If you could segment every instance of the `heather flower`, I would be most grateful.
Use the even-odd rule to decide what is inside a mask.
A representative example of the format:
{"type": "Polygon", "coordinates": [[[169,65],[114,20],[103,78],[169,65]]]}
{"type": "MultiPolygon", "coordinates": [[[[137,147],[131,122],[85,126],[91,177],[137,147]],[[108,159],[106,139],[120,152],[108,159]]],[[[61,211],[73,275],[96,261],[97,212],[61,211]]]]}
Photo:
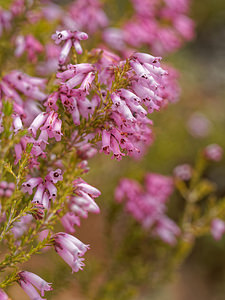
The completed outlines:
{"type": "Polygon", "coordinates": [[[5,181],[1,181],[0,184],[0,188],[5,189],[8,187],[8,183],[5,181]]]}
{"type": "Polygon", "coordinates": [[[75,232],[74,225],[80,226],[80,218],[77,216],[72,212],[68,212],[61,218],[61,222],[63,226],[67,232],[73,233],[75,232]]]}
{"type": "Polygon", "coordinates": [[[124,34],[122,30],[117,28],[108,28],[104,30],[103,34],[103,38],[106,43],[111,47],[116,50],[121,51],[122,51],[126,48],[124,34]]]}
{"type": "Polygon", "coordinates": [[[36,38],[31,35],[28,35],[24,37],[23,36],[19,36],[17,37],[15,42],[16,44],[15,56],[18,57],[20,56],[26,51],[28,55],[28,59],[32,62],[34,63],[37,62],[37,54],[43,52],[44,48],[41,44],[36,38]]]}
{"type": "Polygon", "coordinates": [[[14,16],[17,16],[23,13],[25,9],[25,5],[24,0],[14,0],[11,5],[10,8],[10,10],[14,16]]]}
{"type": "MultiPolygon", "coordinates": [[[[33,210],[32,214],[36,220],[40,220],[43,219],[44,215],[44,210],[45,208],[43,204],[42,203],[34,202],[34,207],[33,205],[34,212],[33,210]]],[[[42,200],[44,198],[43,196],[42,200]]]]}
{"type": "Polygon", "coordinates": [[[179,165],[175,167],[173,171],[175,178],[178,178],[182,180],[187,181],[191,179],[193,171],[190,165],[188,164],[181,164],[183,165],[179,165]]]}
{"type": "Polygon", "coordinates": [[[78,146],[77,144],[77,153],[78,157],[82,159],[83,160],[89,159],[93,157],[97,154],[98,151],[89,143],[84,143],[84,145],[80,145],[78,146]]]}
{"type": "Polygon", "coordinates": [[[11,197],[13,193],[14,192],[10,189],[7,189],[7,191],[6,189],[4,193],[5,197],[11,197]]]}
{"type": "Polygon", "coordinates": [[[221,160],[223,155],[223,150],[219,145],[215,144],[210,144],[212,145],[208,145],[204,150],[204,155],[206,159],[213,161],[217,161],[217,162],[221,160]]]}
{"type": "Polygon", "coordinates": [[[8,296],[7,295],[1,288],[0,290],[0,300],[9,300],[8,296]]]}
{"type": "MultiPolygon", "coordinates": [[[[151,113],[155,110],[158,110],[169,102],[176,101],[179,93],[176,82],[176,73],[171,69],[171,76],[167,71],[160,67],[160,62],[161,58],[144,53],[134,53],[129,59],[129,63],[130,67],[125,76],[129,77],[130,84],[128,88],[122,88],[115,91],[109,95],[112,101],[111,108],[111,112],[109,115],[109,122],[107,128],[102,128],[102,144],[99,150],[109,154],[113,151],[113,157],[120,160],[125,154],[137,157],[144,153],[144,146],[151,144],[153,138],[150,126],[153,123],[147,117],[147,112],[151,113]]],[[[95,66],[99,73],[99,80],[106,84],[112,84],[114,77],[114,73],[109,73],[103,72],[107,65],[113,69],[115,63],[124,66],[125,62],[118,63],[114,60],[101,62],[101,59],[95,66]]],[[[102,95],[103,101],[107,101],[106,94],[103,90],[102,95]]],[[[99,106],[100,101],[96,96],[96,102],[99,106]]],[[[101,53],[104,54],[105,50],[101,53]]]]}
{"type": "Polygon", "coordinates": [[[49,95],[45,103],[44,104],[45,108],[46,107],[47,112],[54,110],[57,111],[58,109],[58,108],[57,104],[56,104],[59,97],[59,93],[57,92],[53,92],[53,93],[49,95]]]}
{"type": "Polygon", "coordinates": [[[59,64],[62,65],[65,63],[70,51],[72,46],[74,46],[75,49],[78,54],[82,54],[83,51],[81,46],[80,43],[81,40],[85,40],[89,37],[88,36],[85,32],[76,31],[65,30],[61,31],[56,31],[56,34],[53,34],[52,37],[56,44],[60,44],[63,41],[65,41],[65,43],[63,47],[59,56],[59,64]]]}
{"type": "Polygon", "coordinates": [[[22,184],[23,190],[24,192],[28,192],[30,196],[33,192],[33,188],[34,188],[43,182],[42,178],[38,177],[36,178],[31,178],[27,181],[22,184]]]}
{"type": "Polygon", "coordinates": [[[48,180],[53,183],[55,184],[59,181],[62,181],[63,180],[62,171],[61,169],[57,169],[54,171],[50,171],[46,177],[46,180],[48,180]]]}
{"type": "Polygon", "coordinates": [[[22,120],[21,119],[19,115],[13,115],[13,121],[14,133],[16,133],[23,128],[22,120]]]}
{"type": "MultiPolygon", "coordinates": [[[[46,80],[37,77],[33,77],[26,75],[26,74],[16,70],[14,70],[8,74],[3,77],[3,82],[7,84],[11,85],[14,89],[16,89],[26,96],[32,98],[32,99],[42,101],[46,99],[46,95],[39,89],[42,88],[42,90],[45,86],[46,80]]],[[[14,100],[13,96],[15,95],[15,91],[11,90],[12,96],[11,96],[14,100]]],[[[16,98],[18,99],[17,95],[16,98]]]]}
{"type": "Polygon", "coordinates": [[[15,184],[12,182],[1,181],[0,184],[0,197],[11,197],[15,188],[15,184]]]}
{"type": "Polygon", "coordinates": [[[211,233],[214,239],[216,240],[220,240],[222,237],[225,231],[225,222],[220,219],[216,218],[214,219],[213,220],[211,224],[211,233]]]}
{"type": "Polygon", "coordinates": [[[52,74],[57,72],[58,66],[58,58],[60,54],[61,49],[59,48],[61,47],[54,44],[50,43],[48,44],[47,44],[45,48],[46,60],[42,62],[38,63],[37,67],[36,68],[39,75],[44,76],[52,74]]]}
{"type": "Polygon", "coordinates": [[[22,99],[16,91],[11,87],[9,83],[8,83],[3,80],[2,80],[0,84],[1,92],[5,95],[6,99],[13,99],[15,101],[14,105],[15,107],[15,104],[19,104],[17,105],[20,106],[23,104],[23,100],[22,99]]]}
{"type": "Polygon", "coordinates": [[[81,90],[85,90],[86,88],[85,89],[86,85],[88,88],[88,82],[90,81],[90,85],[93,79],[92,76],[94,68],[93,65],[84,63],[83,64],[75,65],[69,65],[67,66],[67,70],[61,73],[57,73],[57,77],[61,79],[64,83],[65,81],[65,87],[69,89],[70,90],[78,85],[83,84],[83,88],[81,88],[81,90]],[[91,79],[88,80],[87,77],[89,78],[91,75],[91,79]],[[85,81],[85,80],[88,81],[86,84],[85,81]]]}
{"type": "Polygon", "coordinates": [[[193,137],[198,138],[203,138],[209,135],[212,125],[210,121],[208,120],[204,114],[197,112],[196,112],[192,114],[188,120],[187,124],[187,128],[189,132],[193,137]]]}
{"type": "Polygon", "coordinates": [[[60,255],[67,264],[72,268],[72,272],[78,272],[81,268],[81,271],[85,263],[81,262],[85,259],[79,257],[83,256],[89,247],[90,246],[83,243],[78,239],[71,235],[64,233],[56,233],[54,237],[54,243],[56,252],[60,255]]]}
{"type": "Polygon", "coordinates": [[[166,208],[165,203],[167,201],[173,190],[173,182],[171,178],[158,174],[148,173],[145,178],[145,185],[144,189],[138,182],[130,179],[122,179],[116,189],[115,194],[115,199],[119,202],[125,201],[125,207],[126,211],[132,215],[146,230],[150,229],[153,236],[157,236],[167,243],[174,245],[177,237],[180,233],[179,227],[170,219],[165,215],[166,208]]]}
{"type": "Polygon", "coordinates": [[[42,127],[39,128],[42,130],[46,130],[49,138],[53,138],[54,137],[56,141],[60,141],[61,140],[61,136],[63,135],[61,131],[62,122],[58,117],[58,113],[57,113],[54,111],[50,111],[48,114],[44,124],[42,127]]]}
{"type": "Polygon", "coordinates": [[[94,200],[95,198],[100,196],[100,191],[94,187],[88,184],[83,180],[80,177],[73,182],[74,188],[74,196],[70,196],[69,206],[70,210],[80,217],[86,218],[88,212],[97,213],[101,212],[98,206],[95,202],[94,200]]]}
{"type": "Polygon", "coordinates": [[[101,194],[101,192],[96,188],[88,184],[83,180],[80,177],[73,182],[75,189],[74,188],[75,193],[79,193],[78,194],[82,192],[86,193],[92,197],[95,198],[100,196],[101,194]]]}
{"type": "Polygon", "coordinates": [[[148,173],[145,177],[145,185],[147,190],[150,195],[158,199],[159,201],[164,203],[172,193],[173,191],[173,182],[172,178],[158,174],[152,173],[148,173]]]}
{"type": "Polygon", "coordinates": [[[184,41],[193,39],[194,35],[194,23],[188,16],[189,4],[189,0],[185,0],[181,3],[176,2],[172,3],[166,0],[162,1],[156,0],[155,1],[149,0],[133,0],[132,2],[134,10],[133,16],[129,20],[125,22],[120,30],[120,35],[114,27],[108,31],[104,32],[103,39],[113,48],[121,51],[122,53],[126,51],[126,45],[129,45],[133,47],[140,48],[143,46],[148,46],[153,52],[162,54],[175,51],[182,45],[184,41]]]}
{"type": "Polygon", "coordinates": [[[11,29],[12,13],[10,11],[4,10],[1,7],[0,12],[0,37],[5,29],[5,31],[9,31],[11,29]]]}
{"type": "Polygon", "coordinates": [[[176,243],[176,237],[180,235],[181,231],[177,225],[171,220],[167,217],[166,216],[160,218],[158,222],[157,220],[156,226],[153,231],[153,235],[154,234],[158,236],[165,242],[171,245],[175,245],[176,243]]]}
{"type": "Polygon", "coordinates": [[[49,193],[51,199],[55,199],[55,198],[57,195],[57,189],[54,184],[53,185],[50,181],[46,181],[45,186],[49,193]]]}
{"type": "Polygon", "coordinates": [[[39,290],[40,290],[42,298],[44,296],[44,292],[52,290],[51,283],[47,283],[47,282],[37,275],[33,273],[26,271],[18,272],[19,278],[20,276],[19,283],[26,293],[27,293],[31,300],[40,299],[42,299],[33,286],[34,286],[39,290]]]}
{"type": "Polygon", "coordinates": [[[14,223],[12,228],[11,231],[13,234],[15,238],[15,239],[19,239],[27,230],[29,225],[33,219],[32,215],[28,214],[26,215],[21,217],[18,221],[14,223]]]}
{"type": "Polygon", "coordinates": [[[78,0],[70,5],[69,10],[69,15],[65,16],[63,20],[65,25],[69,26],[70,30],[78,29],[78,30],[82,29],[88,31],[86,32],[94,33],[100,28],[106,27],[108,24],[108,19],[106,15],[102,9],[102,5],[100,1],[98,0],[88,0],[84,1],[82,0],[78,0]]]}

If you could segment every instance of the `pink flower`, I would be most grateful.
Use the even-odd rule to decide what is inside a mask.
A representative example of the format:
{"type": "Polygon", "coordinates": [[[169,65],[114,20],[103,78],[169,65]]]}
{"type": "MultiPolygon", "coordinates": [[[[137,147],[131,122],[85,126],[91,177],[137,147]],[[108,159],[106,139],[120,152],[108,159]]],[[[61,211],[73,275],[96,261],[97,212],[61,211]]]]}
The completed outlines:
{"type": "Polygon", "coordinates": [[[75,232],[74,225],[80,226],[80,218],[77,216],[72,212],[68,212],[61,218],[61,222],[63,226],[67,232],[73,233],[75,232]]]}
{"type": "Polygon", "coordinates": [[[50,291],[52,290],[51,283],[47,283],[47,282],[37,275],[33,273],[27,271],[23,271],[17,274],[20,276],[19,283],[26,293],[27,293],[31,300],[42,299],[33,286],[35,286],[41,293],[41,295],[43,298],[45,290],[46,291],[50,291]]]}
{"type": "Polygon", "coordinates": [[[216,240],[220,240],[222,237],[225,231],[225,222],[220,219],[216,218],[215,220],[214,218],[211,224],[211,233],[214,239],[216,240]]]}
{"type": "Polygon", "coordinates": [[[27,181],[22,184],[23,190],[24,192],[28,192],[30,196],[33,192],[33,188],[34,188],[43,182],[42,178],[38,177],[36,178],[31,178],[27,181]]]}
{"type": "Polygon", "coordinates": [[[180,235],[181,231],[179,227],[171,220],[167,217],[162,217],[164,218],[160,218],[159,221],[157,221],[155,229],[153,230],[153,234],[157,235],[158,236],[165,242],[173,246],[174,245],[176,244],[176,237],[178,237],[180,235]]]}
{"type": "Polygon", "coordinates": [[[43,52],[44,48],[41,44],[36,38],[31,35],[27,35],[26,37],[20,36],[19,35],[16,39],[16,45],[15,56],[19,57],[20,56],[26,51],[28,55],[28,58],[31,62],[36,63],[37,61],[37,54],[43,52]]]}
{"type": "Polygon", "coordinates": [[[173,172],[175,177],[176,177],[182,180],[186,181],[190,180],[190,179],[192,176],[193,171],[190,165],[188,164],[182,164],[184,165],[179,165],[174,168],[173,172]]]}
{"type": "Polygon", "coordinates": [[[15,238],[15,239],[19,239],[27,230],[29,225],[33,219],[32,215],[28,214],[19,219],[19,221],[15,222],[11,230],[15,238]]]}
{"type": "Polygon", "coordinates": [[[21,119],[19,115],[13,115],[13,121],[14,133],[16,133],[23,128],[22,120],[21,119]]]}
{"type": "Polygon", "coordinates": [[[211,123],[204,114],[197,112],[196,112],[192,114],[188,120],[187,124],[187,128],[189,132],[193,137],[198,138],[203,138],[209,135],[210,131],[211,131],[212,125],[211,123]]]}
{"type": "Polygon", "coordinates": [[[59,97],[59,93],[57,92],[52,92],[54,93],[50,94],[48,98],[44,104],[44,105],[47,109],[47,111],[51,111],[53,110],[57,111],[58,109],[58,107],[56,103],[59,97]]]}
{"type": "Polygon", "coordinates": [[[50,198],[55,199],[57,195],[57,189],[54,184],[49,181],[46,181],[45,186],[49,193],[50,197],[50,198]]]}
{"type": "Polygon", "coordinates": [[[54,239],[55,249],[56,251],[72,269],[72,272],[78,272],[84,265],[85,264],[81,261],[85,260],[79,256],[83,256],[89,247],[89,245],[87,245],[83,244],[80,240],[71,235],[64,233],[58,233],[54,235],[54,239]]]}
{"type": "Polygon", "coordinates": [[[72,29],[73,28],[77,28],[87,30],[87,32],[93,33],[97,31],[99,29],[108,25],[108,19],[105,13],[102,8],[102,3],[98,0],[90,0],[82,1],[84,0],[79,0],[77,1],[72,3],[69,8],[69,18],[67,15],[64,19],[64,23],[72,29]]]}
{"type": "Polygon", "coordinates": [[[150,228],[152,236],[157,236],[164,241],[172,245],[176,244],[176,238],[180,235],[180,230],[178,226],[170,219],[165,215],[166,208],[165,203],[168,199],[173,190],[173,186],[172,179],[168,177],[157,174],[150,173],[146,175],[145,185],[144,189],[138,182],[130,179],[122,179],[116,189],[115,194],[115,199],[119,202],[125,201],[125,209],[142,225],[144,229],[149,230],[150,228]]]}
{"type": "Polygon", "coordinates": [[[46,177],[46,180],[48,180],[55,184],[59,181],[62,181],[63,180],[62,171],[61,169],[57,169],[54,171],[50,171],[46,177]]]}
{"type": "Polygon", "coordinates": [[[45,185],[44,187],[43,183],[40,183],[38,186],[33,198],[32,202],[36,203],[34,202],[40,203],[42,202],[43,194],[45,189],[45,185]]]}
{"type": "Polygon", "coordinates": [[[63,41],[65,41],[65,43],[61,51],[59,58],[59,64],[62,65],[65,63],[68,56],[71,48],[72,46],[73,45],[75,49],[78,54],[82,54],[83,51],[81,46],[80,43],[81,40],[85,40],[89,37],[88,36],[85,32],[76,31],[65,30],[61,31],[57,31],[55,32],[57,33],[52,35],[52,39],[55,40],[55,43],[58,44],[62,42],[63,41]]]}
{"type": "Polygon", "coordinates": [[[12,87],[16,89],[28,97],[33,98],[31,99],[42,101],[46,99],[46,95],[38,88],[44,88],[46,81],[44,79],[36,77],[31,77],[27,75],[26,74],[16,70],[14,70],[8,74],[3,77],[3,81],[4,81],[9,84],[13,86],[12,87]]]}
{"type": "Polygon", "coordinates": [[[9,300],[9,298],[5,292],[1,289],[0,290],[0,300],[9,300]]]}
{"type": "Polygon", "coordinates": [[[36,137],[37,131],[45,122],[47,120],[48,114],[44,112],[43,112],[39,114],[34,120],[31,124],[29,128],[28,129],[32,134],[35,138],[36,137]]]}
{"type": "Polygon", "coordinates": [[[213,161],[217,161],[217,162],[221,160],[223,155],[223,150],[219,145],[215,144],[210,144],[212,145],[208,145],[204,150],[204,156],[209,160],[213,161]]]}
{"type": "Polygon", "coordinates": [[[36,220],[39,220],[43,219],[44,215],[44,210],[45,208],[42,203],[36,202],[34,202],[34,207],[33,205],[34,212],[33,210],[32,214],[36,220]]]}
{"type": "Polygon", "coordinates": [[[145,177],[145,182],[146,188],[149,194],[154,197],[156,198],[163,203],[165,202],[172,193],[174,188],[173,182],[172,178],[158,174],[152,173],[147,173],[147,174],[145,177]]]}

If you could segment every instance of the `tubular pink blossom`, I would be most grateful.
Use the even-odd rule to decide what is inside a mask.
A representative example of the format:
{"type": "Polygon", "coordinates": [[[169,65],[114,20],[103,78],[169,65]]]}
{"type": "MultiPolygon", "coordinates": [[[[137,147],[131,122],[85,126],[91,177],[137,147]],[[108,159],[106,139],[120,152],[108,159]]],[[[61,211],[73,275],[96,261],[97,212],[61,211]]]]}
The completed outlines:
{"type": "Polygon", "coordinates": [[[48,114],[44,112],[43,112],[39,114],[34,120],[28,129],[32,134],[35,138],[36,136],[37,130],[44,124],[48,117],[48,114]]]}
{"type": "Polygon", "coordinates": [[[80,89],[85,91],[86,92],[87,92],[91,85],[93,80],[94,80],[95,76],[95,73],[93,72],[89,72],[84,79],[80,87],[80,89]]]}
{"type": "Polygon", "coordinates": [[[76,39],[73,43],[75,49],[77,53],[78,55],[79,53],[79,55],[83,53],[83,50],[79,41],[77,40],[76,39]]]}
{"type": "Polygon", "coordinates": [[[48,191],[49,191],[50,197],[51,198],[55,199],[55,198],[57,195],[57,189],[50,181],[46,181],[45,185],[48,191]]]}
{"type": "Polygon", "coordinates": [[[101,194],[101,192],[96,188],[90,185],[85,182],[83,182],[76,184],[76,186],[77,188],[82,190],[88,194],[89,194],[93,197],[99,197],[101,194]]]}
{"type": "Polygon", "coordinates": [[[59,64],[63,65],[65,63],[68,56],[71,48],[72,46],[72,42],[69,38],[69,40],[67,40],[63,47],[61,52],[59,56],[59,64]]]}
{"type": "Polygon", "coordinates": [[[14,133],[16,133],[23,128],[23,126],[20,116],[17,115],[13,117],[13,121],[14,133]]]}
{"type": "Polygon", "coordinates": [[[1,289],[0,290],[0,300],[9,300],[9,298],[5,292],[1,289]]]}
{"type": "Polygon", "coordinates": [[[45,188],[43,184],[41,183],[40,183],[37,188],[35,195],[34,193],[34,197],[32,201],[32,202],[36,202],[41,203],[42,201],[43,195],[45,188]]]}
{"type": "Polygon", "coordinates": [[[33,285],[39,290],[41,291],[41,295],[43,298],[45,290],[46,291],[51,291],[52,289],[53,288],[49,285],[52,283],[47,283],[47,282],[37,275],[33,273],[27,271],[23,271],[19,273],[19,275],[22,281],[28,282],[33,285]]]}
{"type": "Polygon", "coordinates": [[[78,272],[84,265],[85,264],[81,261],[85,260],[79,256],[83,256],[85,252],[89,249],[89,245],[84,244],[79,240],[73,236],[65,233],[58,233],[54,235],[55,245],[55,250],[72,269],[72,272],[78,272]]]}
{"type": "Polygon", "coordinates": [[[18,163],[22,156],[23,150],[21,144],[19,143],[20,144],[15,144],[14,148],[15,152],[16,158],[14,162],[15,165],[18,163]]]}
{"type": "Polygon", "coordinates": [[[81,84],[85,77],[85,74],[83,73],[79,73],[77,74],[66,82],[66,86],[70,89],[71,89],[80,84],[81,84]]]}
{"type": "Polygon", "coordinates": [[[72,273],[74,272],[78,272],[79,270],[83,270],[83,266],[85,266],[85,264],[81,261],[85,260],[83,258],[79,258],[79,256],[75,261],[73,256],[69,251],[65,250],[61,250],[61,249],[57,247],[56,250],[56,251],[62,258],[72,269],[72,273]]]}
{"type": "Polygon", "coordinates": [[[102,152],[103,150],[105,154],[109,154],[110,152],[110,138],[111,134],[106,130],[104,129],[102,132],[102,152]]]}
{"type": "Polygon", "coordinates": [[[21,280],[20,279],[19,283],[23,290],[24,290],[31,300],[48,300],[41,297],[40,296],[36,290],[31,283],[21,280]]]}

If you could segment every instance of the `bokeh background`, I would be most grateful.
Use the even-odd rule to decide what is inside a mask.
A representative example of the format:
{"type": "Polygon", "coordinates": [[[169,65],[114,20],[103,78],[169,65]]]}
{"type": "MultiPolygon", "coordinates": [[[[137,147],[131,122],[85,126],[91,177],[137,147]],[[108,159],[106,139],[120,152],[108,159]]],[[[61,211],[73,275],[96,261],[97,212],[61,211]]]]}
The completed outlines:
{"type": "MultiPolygon", "coordinates": [[[[106,263],[109,258],[107,237],[108,209],[113,202],[114,189],[121,177],[130,177],[140,180],[146,172],[157,172],[167,175],[172,174],[173,169],[177,164],[188,163],[193,164],[199,151],[207,145],[213,143],[217,143],[225,149],[225,0],[192,0],[191,15],[196,23],[196,36],[193,41],[174,54],[166,57],[164,61],[177,68],[180,73],[181,96],[180,101],[152,115],[154,125],[155,141],[144,158],[138,162],[125,157],[122,162],[113,161],[108,157],[101,155],[94,158],[90,163],[91,170],[88,176],[87,181],[100,189],[103,193],[98,202],[102,212],[99,216],[89,215],[88,220],[82,220],[81,228],[77,229],[77,237],[91,245],[91,250],[86,256],[86,270],[72,276],[63,261],[57,265],[58,257],[50,253],[40,257],[33,258],[32,263],[39,274],[53,282],[59,289],[59,294],[48,294],[48,299],[82,300],[88,289],[88,299],[92,299],[91,295],[104,279],[95,275],[98,271],[107,267],[106,263]],[[203,136],[199,136],[189,128],[190,119],[201,123],[197,126],[203,126],[203,136]],[[50,268],[54,268],[54,274],[50,274],[50,268]]],[[[216,243],[210,235],[197,240],[193,250],[185,262],[170,279],[151,294],[152,300],[225,300],[225,237],[216,243]]],[[[225,196],[225,159],[221,163],[215,165],[207,170],[207,177],[216,182],[219,196],[225,196]]],[[[117,20],[126,14],[126,0],[118,1],[116,7],[110,0],[106,0],[107,15],[117,20]]],[[[172,216],[179,213],[179,205],[175,195],[171,200],[169,211],[172,216]]],[[[13,299],[26,299],[20,297],[20,287],[14,286],[8,290],[13,299]]],[[[139,296],[138,300],[150,299],[151,298],[145,295],[143,297],[139,296]]],[[[120,235],[120,228],[116,228],[117,234],[120,235]]]]}

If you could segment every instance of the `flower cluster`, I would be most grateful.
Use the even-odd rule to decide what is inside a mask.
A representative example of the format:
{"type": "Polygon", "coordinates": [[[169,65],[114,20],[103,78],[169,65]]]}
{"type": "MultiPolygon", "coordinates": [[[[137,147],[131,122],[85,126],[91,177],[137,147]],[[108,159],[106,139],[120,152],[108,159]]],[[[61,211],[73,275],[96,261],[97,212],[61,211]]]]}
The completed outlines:
{"type": "Polygon", "coordinates": [[[66,26],[72,30],[84,30],[92,34],[98,30],[99,28],[103,28],[107,26],[108,24],[108,19],[104,11],[103,11],[101,2],[98,0],[85,0],[87,1],[80,0],[76,0],[78,1],[72,3],[69,7],[69,15],[63,18],[63,22],[66,26]]]}
{"type": "Polygon", "coordinates": [[[167,243],[174,245],[176,242],[176,237],[180,235],[180,230],[178,226],[169,218],[165,215],[166,209],[166,203],[173,190],[173,182],[171,178],[157,174],[152,173],[148,173],[145,178],[145,189],[137,182],[133,180],[129,179],[122,179],[119,184],[115,192],[115,197],[117,202],[125,201],[125,207],[128,212],[146,229],[151,229],[151,234],[157,236],[161,239],[167,243]]]}
{"type": "MultiPolygon", "coordinates": [[[[108,27],[108,19],[102,8],[102,4],[97,0],[76,1],[70,5],[67,14],[63,9],[49,1],[40,1],[44,5],[39,9],[32,11],[30,7],[38,5],[33,1],[14,0],[8,11],[0,10],[0,35],[17,25],[17,17],[23,14],[23,21],[36,26],[42,19],[58,23],[58,30],[51,36],[55,43],[44,45],[45,37],[41,38],[42,45],[34,33],[21,30],[11,31],[14,54],[17,60],[26,53],[31,66],[27,69],[33,76],[26,74],[23,66],[13,68],[12,63],[7,71],[7,64],[0,82],[0,143],[3,150],[0,154],[1,161],[5,162],[0,168],[1,179],[0,186],[1,207],[0,223],[2,230],[0,238],[11,249],[10,265],[6,257],[1,268],[11,267],[28,260],[31,255],[52,247],[75,272],[84,269],[83,256],[89,247],[71,234],[75,232],[75,225],[80,226],[81,218],[87,218],[89,212],[97,214],[101,211],[95,199],[101,195],[100,191],[80,178],[89,171],[87,160],[95,155],[97,151],[112,155],[118,160],[127,155],[138,157],[153,142],[152,123],[148,115],[163,108],[170,102],[175,102],[179,95],[176,72],[161,66],[161,58],[131,50],[128,57],[122,59],[102,46],[85,52],[80,44],[89,36],[84,30],[92,34],[100,28],[108,27]],[[53,229],[59,219],[66,232],[53,233],[53,229]],[[47,61],[38,64],[40,54],[46,55],[47,61]],[[35,72],[43,74],[45,78],[36,77],[35,72]],[[46,74],[53,74],[52,78],[46,78],[46,74]],[[5,110],[8,105],[12,112],[5,110]]],[[[132,180],[123,180],[117,190],[117,201],[126,198],[127,210],[146,228],[151,228],[151,232],[170,244],[174,244],[179,233],[179,227],[165,215],[167,199],[172,192],[172,179],[155,174],[149,174],[146,178],[146,191],[132,180]]],[[[9,282],[17,281],[31,299],[43,299],[44,292],[52,289],[51,285],[33,273],[23,271],[9,275],[9,282]]],[[[186,14],[186,9],[176,11],[171,1],[165,1],[165,7],[160,5],[160,14],[153,4],[154,14],[144,15],[146,0],[142,3],[132,1],[137,13],[132,22],[138,24],[141,18],[148,26],[150,19],[171,18],[171,23],[182,14],[186,14]]],[[[135,46],[128,35],[134,34],[137,46],[147,43],[139,38],[140,28],[136,31],[128,22],[123,28],[123,36],[120,42],[121,53],[127,50],[125,43],[135,46]]],[[[148,42],[161,49],[167,44],[158,46],[159,36],[148,42]]],[[[152,37],[150,30],[143,27],[141,32],[152,37]]],[[[6,298],[5,293],[0,289],[0,298],[6,298]]]]}
{"type": "Polygon", "coordinates": [[[0,197],[10,197],[12,194],[15,188],[15,184],[12,182],[1,181],[0,184],[0,197]]]}
{"type": "Polygon", "coordinates": [[[43,209],[49,209],[50,205],[50,200],[54,201],[57,195],[57,189],[55,185],[58,181],[62,181],[63,179],[62,175],[61,174],[62,170],[58,169],[57,170],[49,172],[44,181],[43,181],[41,177],[33,178],[31,178],[27,181],[22,184],[24,192],[26,192],[30,195],[32,195],[34,187],[35,188],[37,188],[33,198],[32,202],[36,204],[36,203],[41,204],[43,209]]]}
{"type": "Polygon", "coordinates": [[[64,31],[56,31],[56,33],[52,35],[53,40],[55,40],[55,42],[57,45],[61,43],[62,41],[66,41],[65,42],[59,57],[59,64],[62,65],[64,64],[67,58],[71,48],[73,46],[78,54],[82,54],[83,51],[80,42],[81,40],[85,40],[89,37],[88,36],[85,32],[66,30],[62,30],[64,31]]]}
{"type": "Polygon", "coordinates": [[[0,8],[0,36],[2,36],[3,32],[6,31],[6,32],[12,29],[12,22],[14,17],[16,17],[24,12],[24,0],[14,0],[11,4],[8,10],[7,10],[0,8]]]}
{"type": "MultiPolygon", "coordinates": [[[[3,76],[0,86],[2,96],[1,113],[2,121],[5,117],[3,111],[3,100],[11,103],[13,109],[10,139],[17,137],[17,141],[14,146],[15,158],[14,164],[18,169],[29,144],[31,146],[27,163],[29,168],[26,179],[22,183],[21,187],[23,192],[28,194],[31,209],[15,219],[10,231],[14,237],[16,245],[21,245],[21,240],[29,228],[34,228],[37,221],[48,224],[48,220],[53,216],[52,207],[59,207],[55,211],[66,231],[71,233],[75,232],[74,225],[80,226],[80,218],[87,218],[89,212],[96,213],[101,212],[94,199],[100,196],[100,191],[87,183],[78,176],[73,180],[63,196],[65,205],[57,206],[58,186],[65,184],[64,171],[66,171],[61,153],[54,150],[60,147],[61,151],[76,150],[77,161],[74,166],[80,176],[89,170],[86,160],[96,154],[96,148],[108,155],[111,151],[114,157],[119,160],[126,155],[136,155],[152,142],[152,122],[148,119],[147,115],[176,100],[178,92],[173,86],[175,78],[170,76],[160,65],[161,58],[142,53],[134,53],[125,61],[121,61],[119,57],[113,53],[99,48],[87,53],[90,60],[82,63],[65,65],[67,59],[72,46],[81,54],[80,40],[87,39],[87,33],[76,31],[65,30],[56,33],[53,38],[57,44],[64,42],[61,52],[57,50],[60,69],[56,75],[57,78],[54,83],[57,87],[48,94],[44,92],[46,85],[46,80],[38,77],[32,77],[18,70],[14,70],[3,76]],[[47,174],[43,179],[43,171],[47,168],[47,174]],[[26,131],[20,136],[22,130],[26,131]]],[[[84,265],[82,256],[89,247],[67,233],[59,233],[52,236],[54,246],[56,251],[71,267],[74,272],[80,270],[84,265]]],[[[35,274],[31,276],[25,272],[21,272],[19,283],[29,296],[39,299],[33,285],[39,288],[39,282],[35,274]]],[[[162,237],[164,229],[172,226],[166,218],[161,218],[157,223],[156,229],[162,237]]],[[[9,187],[2,181],[1,186],[3,191],[9,198],[12,194],[12,185],[9,196],[9,187]]],[[[36,59],[36,48],[29,49],[32,59],[36,59]]],[[[52,234],[43,226],[41,232],[47,230],[47,234],[52,234]]],[[[2,215],[1,221],[5,220],[7,215],[2,215]]],[[[18,50],[19,55],[25,46],[18,50]]],[[[6,124],[2,122],[3,130],[6,124]]],[[[48,235],[44,239],[49,239],[48,235]]],[[[43,248],[47,246],[43,243],[43,248]]]]}
{"type": "Polygon", "coordinates": [[[162,1],[158,0],[154,1],[150,0],[132,0],[134,12],[133,16],[127,21],[126,21],[121,29],[113,28],[107,28],[103,34],[104,40],[112,47],[120,51],[125,52],[127,43],[130,47],[139,48],[144,45],[147,45],[153,53],[162,54],[174,51],[181,47],[181,46],[185,40],[191,40],[194,36],[194,22],[187,16],[189,8],[189,0],[176,1],[172,0],[164,0],[162,1]]]}
{"type": "Polygon", "coordinates": [[[27,52],[28,58],[30,61],[34,63],[37,62],[37,54],[43,52],[44,48],[40,42],[33,36],[32,35],[29,35],[25,36],[19,36],[16,38],[15,45],[16,45],[15,54],[16,57],[20,57],[24,52],[27,52]]]}
{"type": "Polygon", "coordinates": [[[160,62],[161,58],[142,53],[135,53],[126,61],[120,61],[118,57],[105,50],[96,49],[92,54],[101,55],[99,60],[94,64],[83,63],[75,65],[68,65],[64,72],[57,73],[57,77],[61,79],[61,86],[58,93],[52,94],[46,104],[49,108],[54,106],[57,110],[56,102],[59,97],[67,111],[71,113],[74,124],[79,125],[81,116],[87,119],[92,116],[96,109],[101,107],[102,103],[111,109],[103,113],[107,115],[108,123],[105,122],[102,132],[102,143],[101,150],[107,154],[112,151],[115,158],[119,160],[127,153],[129,155],[134,155],[141,152],[144,144],[149,145],[152,141],[152,133],[149,127],[152,123],[147,117],[147,113],[151,113],[155,110],[158,110],[168,102],[176,101],[179,93],[176,87],[174,75],[170,76],[167,71],[160,67],[160,62]],[[125,71],[124,76],[125,85],[120,88],[114,88],[116,72],[118,67],[125,71]],[[96,89],[95,74],[97,72],[99,82],[104,88],[90,101],[88,97],[92,90],[96,89]],[[175,85],[175,88],[170,87],[175,85]]]}

